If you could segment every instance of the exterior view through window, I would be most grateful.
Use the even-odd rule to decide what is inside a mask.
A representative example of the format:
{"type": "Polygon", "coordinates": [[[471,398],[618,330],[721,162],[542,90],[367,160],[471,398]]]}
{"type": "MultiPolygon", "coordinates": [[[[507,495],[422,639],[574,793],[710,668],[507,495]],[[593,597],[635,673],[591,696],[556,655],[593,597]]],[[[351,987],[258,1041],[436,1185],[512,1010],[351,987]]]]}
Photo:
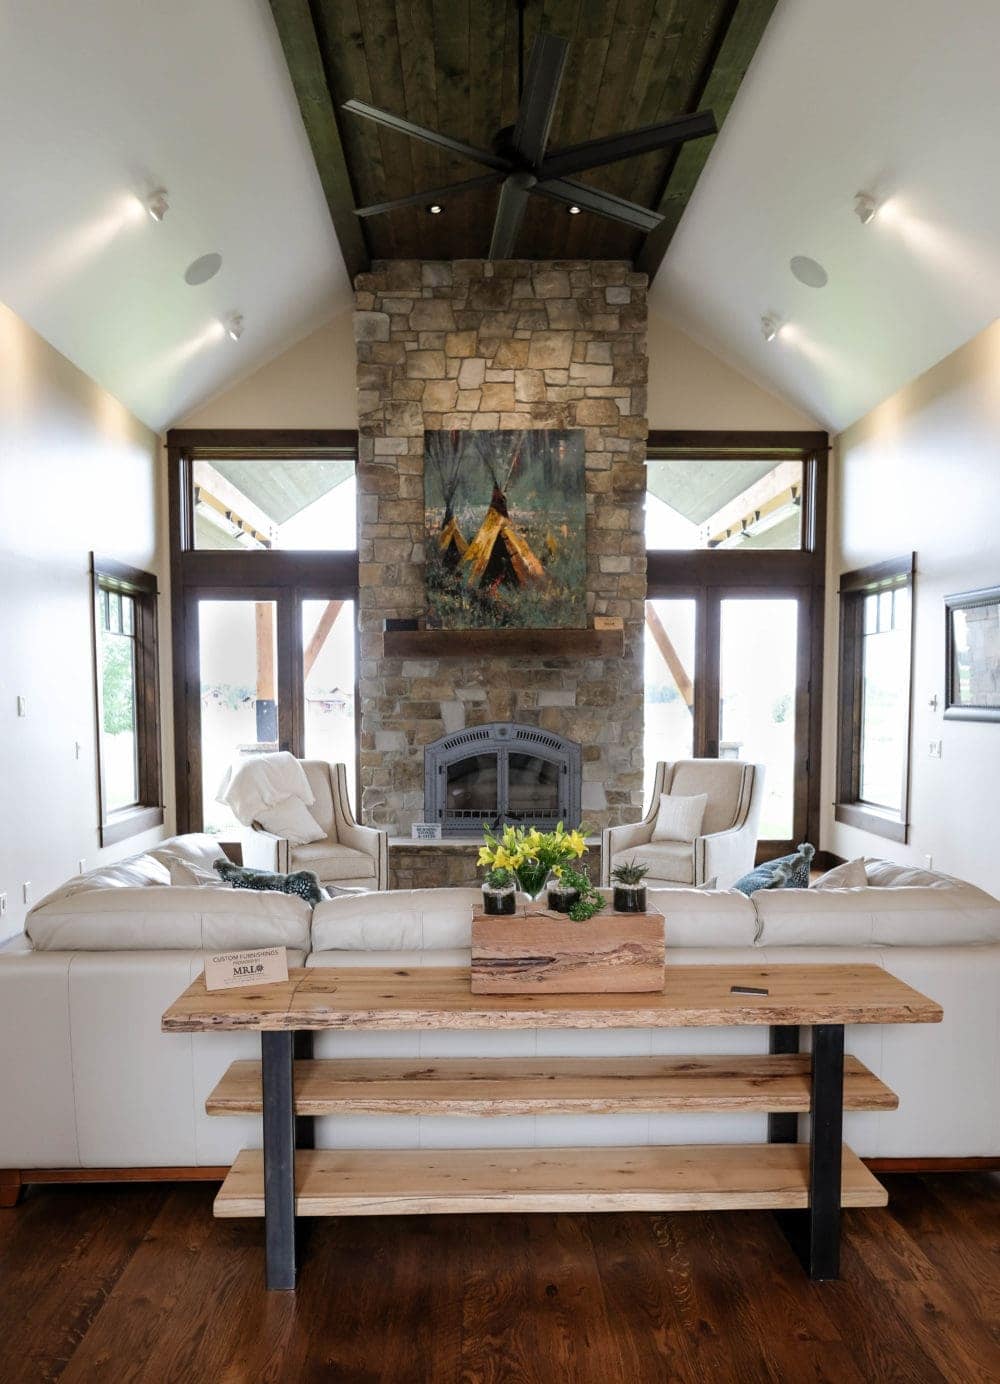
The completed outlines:
{"type": "Polygon", "coordinates": [[[304,749],[306,758],[346,764],[348,795],[355,810],[356,755],[355,708],[355,611],[353,601],[308,599],[302,601],[303,688],[304,692],[304,749]]]}
{"type": "Polygon", "coordinates": [[[348,551],[356,549],[356,500],[355,463],[353,458],[281,458],[257,456],[248,459],[228,456],[209,459],[198,458],[193,461],[194,545],[197,549],[268,551],[338,550],[348,551]]]}
{"type": "Polygon", "coordinates": [[[647,600],[644,663],[645,709],[644,752],[644,803],[650,800],[657,762],[691,758],[694,751],[694,693],[697,602],[692,599],[647,600]]]}
{"type": "Polygon", "coordinates": [[[867,594],[864,598],[862,649],[862,704],[860,750],[860,801],[896,812],[901,812],[908,744],[908,711],[910,692],[910,586],[899,586],[893,589],[867,594]]]}
{"type": "Polygon", "coordinates": [[[692,550],[739,549],[743,551],[802,548],[803,464],[801,460],[710,459],[658,459],[651,457],[647,460],[646,545],[649,550],[692,550]]]}
{"type": "Polygon", "coordinates": [[[99,632],[100,728],[100,749],[106,813],[135,805],[139,800],[136,687],[136,634],[135,603],[131,596],[100,586],[97,593],[97,627],[99,632]]]}

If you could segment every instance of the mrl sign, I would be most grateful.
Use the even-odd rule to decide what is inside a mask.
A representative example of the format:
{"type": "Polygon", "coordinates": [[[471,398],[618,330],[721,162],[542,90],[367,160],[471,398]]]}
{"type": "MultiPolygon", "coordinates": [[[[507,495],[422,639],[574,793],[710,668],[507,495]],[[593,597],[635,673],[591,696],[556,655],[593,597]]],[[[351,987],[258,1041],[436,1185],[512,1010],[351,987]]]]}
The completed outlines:
{"type": "Polygon", "coordinates": [[[205,966],[205,986],[210,991],[287,981],[288,975],[286,951],[284,947],[270,947],[258,949],[227,952],[208,957],[205,966]]]}

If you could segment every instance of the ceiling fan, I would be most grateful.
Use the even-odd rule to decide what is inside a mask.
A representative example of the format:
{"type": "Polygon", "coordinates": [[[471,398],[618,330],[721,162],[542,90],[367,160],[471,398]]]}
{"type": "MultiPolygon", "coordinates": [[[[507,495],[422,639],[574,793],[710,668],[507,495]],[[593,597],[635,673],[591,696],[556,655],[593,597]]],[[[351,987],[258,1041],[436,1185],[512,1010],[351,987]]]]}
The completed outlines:
{"type": "Polygon", "coordinates": [[[491,172],[439,188],[356,209],[357,216],[367,218],[410,205],[435,204],[455,194],[501,181],[501,187],[489,251],[490,260],[511,258],[530,195],[538,195],[587,210],[649,233],[665,218],[649,208],[577,181],[571,175],[717,132],[712,111],[703,111],[550,152],[546,151],[569,48],[568,40],[544,31],[536,36],[521,90],[516,124],[497,133],[491,150],[480,149],[353,98],[343,104],[346,111],[485,166],[491,172]]]}

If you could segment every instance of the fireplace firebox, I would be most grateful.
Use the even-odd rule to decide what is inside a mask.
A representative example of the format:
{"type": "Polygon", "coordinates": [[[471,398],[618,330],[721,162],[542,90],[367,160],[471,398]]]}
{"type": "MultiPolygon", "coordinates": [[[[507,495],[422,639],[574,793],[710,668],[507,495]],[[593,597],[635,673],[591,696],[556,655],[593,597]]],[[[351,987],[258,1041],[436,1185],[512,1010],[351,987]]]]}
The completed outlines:
{"type": "Polygon", "coordinates": [[[441,824],[443,836],[478,835],[484,823],[497,827],[507,823],[554,827],[560,820],[573,827],[579,823],[581,792],[581,748],[578,743],[537,727],[512,723],[492,723],[451,733],[425,747],[425,820],[441,824]]]}

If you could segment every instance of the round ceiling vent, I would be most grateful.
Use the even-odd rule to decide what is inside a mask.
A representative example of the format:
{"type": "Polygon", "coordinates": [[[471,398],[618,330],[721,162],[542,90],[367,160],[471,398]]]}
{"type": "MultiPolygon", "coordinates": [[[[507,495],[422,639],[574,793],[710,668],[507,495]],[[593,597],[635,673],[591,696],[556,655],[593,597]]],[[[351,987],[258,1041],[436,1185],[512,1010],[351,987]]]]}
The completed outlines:
{"type": "Polygon", "coordinates": [[[818,288],[824,287],[828,281],[828,274],[822,265],[808,256],[796,255],[790,261],[790,269],[794,277],[800,282],[809,287],[818,288]]]}
{"type": "Polygon", "coordinates": [[[217,275],[222,265],[222,256],[216,252],[211,252],[193,260],[188,266],[184,274],[185,282],[191,286],[197,286],[209,281],[217,275]]]}

